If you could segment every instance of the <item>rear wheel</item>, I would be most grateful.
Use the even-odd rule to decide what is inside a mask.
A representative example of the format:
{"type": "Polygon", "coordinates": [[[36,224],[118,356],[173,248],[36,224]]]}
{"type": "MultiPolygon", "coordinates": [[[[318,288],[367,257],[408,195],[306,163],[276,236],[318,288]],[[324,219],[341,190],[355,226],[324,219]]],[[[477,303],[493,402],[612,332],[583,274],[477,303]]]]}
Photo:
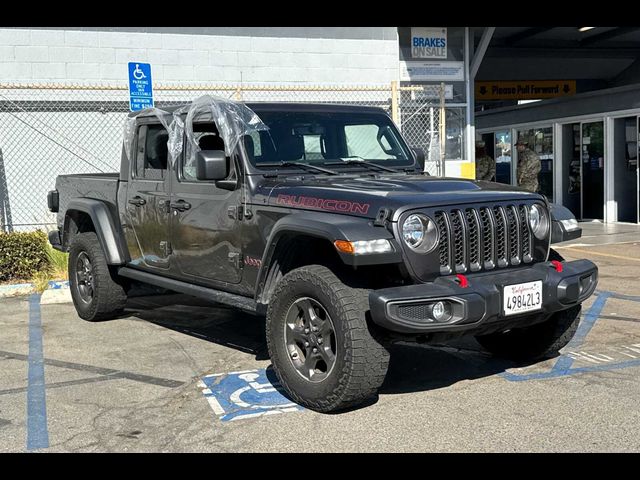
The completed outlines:
{"type": "Polygon", "coordinates": [[[343,284],[332,271],[323,266],[313,265],[293,270],[283,277],[276,287],[268,308],[266,333],[270,357],[279,380],[283,387],[293,400],[311,409],[322,412],[336,411],[359,404],[376,393],[384,380],[388,367],[389,353],[376,338],[377,334],[367,320],[368,304],[368,290],[354,289],[343,284]]]}
{"type": "Polygon", "coordinates": [[[95,232],[84,232],[74,236],[70,244],[68,270],[71,295],[78,315],[85,320],[92,321],[111,319],[122,313],[127,299],[125,288],[110,270],[100,243],[95,232]]]}

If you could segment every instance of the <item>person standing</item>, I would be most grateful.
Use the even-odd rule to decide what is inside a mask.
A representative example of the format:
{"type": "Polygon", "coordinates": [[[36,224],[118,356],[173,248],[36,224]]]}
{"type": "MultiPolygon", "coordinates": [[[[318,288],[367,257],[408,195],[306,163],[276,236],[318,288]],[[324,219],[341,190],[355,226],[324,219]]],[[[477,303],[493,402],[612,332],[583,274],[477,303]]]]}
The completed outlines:
{"type": "Polygon", "coordinates": [[[487,154],[484,141],[477,141],[476,144],[476,180],[495,181],[496,167],[496,163],[494,159],[487,154]]]}
{"type": "Polygon", "coordinates": [[[519,138],[516,144],[518,154],[517,177],[517,184],[522,187],[532,192],[537,192],[538,188],[538,175],[541,170],[541,164],[540,159],[536,153],[527,146],[528,142],[521,138],[519,138]]]}

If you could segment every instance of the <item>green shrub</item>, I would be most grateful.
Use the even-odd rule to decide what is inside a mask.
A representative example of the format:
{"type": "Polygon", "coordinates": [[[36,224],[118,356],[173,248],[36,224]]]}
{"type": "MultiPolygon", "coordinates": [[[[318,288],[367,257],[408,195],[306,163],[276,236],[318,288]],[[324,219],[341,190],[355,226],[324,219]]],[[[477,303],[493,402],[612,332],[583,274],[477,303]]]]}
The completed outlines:
{"type": "Polygon", "coordinates": [[[39,272],[48,271],[50,268],[50,260],[48,252],[48,240],[46,234],[42,231],[37,231],[33,232],[22,232],[0,233],[0,281],[26,280],[30,279],[39,272]]]}

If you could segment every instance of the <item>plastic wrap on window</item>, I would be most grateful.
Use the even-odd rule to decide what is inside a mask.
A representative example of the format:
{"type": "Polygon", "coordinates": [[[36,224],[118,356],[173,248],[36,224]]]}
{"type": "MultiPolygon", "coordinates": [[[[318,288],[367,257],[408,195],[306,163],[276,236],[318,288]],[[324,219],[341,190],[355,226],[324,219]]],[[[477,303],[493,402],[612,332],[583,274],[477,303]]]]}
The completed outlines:
{"type": "Polygon", "coordinates": [[[125,121],[123,137],[124,141],[124,147],[127,157],[131,162],[131,152],[133,151],[136,132],[137,118],[140,116],[147,116],[152,115],[158,118],[161,123],[170,134],[171,130],[171,122],[173,118],[169,112],[158,108],[149,108],[136,112],[136,115],[128,116],[125,121]]]}
{"type": "Polygon", "coordinates": [[[244,104],[229,99],[207,95],[195,99],[192,103],[174,111],[170,130],[169,151],[172,163],[182,153],[184,136],[189,144],[191,155],[195,155],[201,150],[194,134],[194,122],[202,121],[207,122],[215,122],[218,132],[224,143],[225,154],[230,157],[235,151],[238,144],[243,137],[257,131],[265,131],[269,128],[262,122],[256,113],[244,104]]]}

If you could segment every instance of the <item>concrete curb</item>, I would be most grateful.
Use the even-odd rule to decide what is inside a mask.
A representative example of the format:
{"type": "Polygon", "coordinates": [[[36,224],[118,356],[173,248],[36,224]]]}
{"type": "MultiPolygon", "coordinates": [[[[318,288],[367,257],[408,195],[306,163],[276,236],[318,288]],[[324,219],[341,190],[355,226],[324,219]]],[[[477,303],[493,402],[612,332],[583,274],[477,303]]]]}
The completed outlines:
{"type": "Polygon", "coordinates": [[[31,283],[23,283],[19,284],[15,284],[7,285],[0,286],[0,298],[7,297],[12,297],[19,296],[28,295],[35,292],[35,286],[31,283]]]}
{"type": "MultiPolygon", "coordinates": [[[[21,284],[0,285],[0,298],[22,296],[28,295],[37,292],[34,283],[19,283],[21,284]]],[[[54,297],[60,299],[68,297],[68,301],[71,301],[69,290],[69,281],[49,281],[49,285],[43,294],[44,298],[54,297]],[[58,292],[49,294],[46,292],[58,292]]],[[[46,301],[45,303],[62,303],[58,301],[55,302],[46,301]]]]}
{"type": "Polygon", "coordinates": [[[72,298],[70,292],[70,290],[67,285],[67,288],[62,287],[60,288],[51,288],[51,287],[43,292],[40,298],[40,304],[51,304],[72,303],[72,298]]]}

